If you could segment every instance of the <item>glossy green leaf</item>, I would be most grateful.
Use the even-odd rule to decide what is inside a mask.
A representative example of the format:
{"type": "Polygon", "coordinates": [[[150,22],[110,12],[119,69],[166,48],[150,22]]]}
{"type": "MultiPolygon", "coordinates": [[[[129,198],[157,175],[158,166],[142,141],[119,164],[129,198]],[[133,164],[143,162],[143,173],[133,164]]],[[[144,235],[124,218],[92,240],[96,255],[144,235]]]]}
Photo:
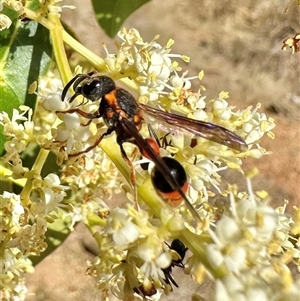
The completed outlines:
{"type": "Polygon", "coordinates": [[[136,10],[140,7],[151,0],[92,0],[96,17],[100,25],[104,30],[109,37],[114,37],[120,29],[125,20],[136,10]]]}
{"type": "MultiPolygon", "coordinates": [[[[33,21],[28,21],[24,22],[18,19],[18,14],[8,9],[4,9],[3,13],[9,16],[12,20],[12,24],[10,28],[0,32],[0,111],[5,111],[11,116],[12,110],[19,107],[19,105],[24,104],[33,108],[35,107],[36,98],[36,94],[28,94],[28,89],[31,84],[45,74],[49,68],[52,56],[52,49],[49,37],[49,31],[44,27],[33,21]]],[[[0,153],[3,152],[4,137],[2,135],[2,128],[0,128],[1,132],[0,141],[0,153]]]]}

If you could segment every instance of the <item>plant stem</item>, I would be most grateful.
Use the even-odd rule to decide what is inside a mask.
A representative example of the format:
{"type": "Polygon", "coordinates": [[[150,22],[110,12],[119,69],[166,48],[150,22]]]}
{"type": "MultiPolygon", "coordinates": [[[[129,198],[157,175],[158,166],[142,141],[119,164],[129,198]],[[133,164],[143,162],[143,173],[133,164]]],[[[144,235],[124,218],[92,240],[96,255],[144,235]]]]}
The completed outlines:
{"type": "Polygon", "coordinates": [[[65,84],[69,81],[72,76],[72,72],[70,68],[63,43],[63,37],[62,39],[63,33],[64,31],[59,18],[55,15],[49,14],[50,19],[55,25],[52,30],[50,30],[53,45],[53,49],[58,69],[60,73],[62,81],[65,84]]]}
{"type": "Polygon", "coordinates": [[[32,188],[32,181],[38,176],[40,176],[41,172],[41,171],[48,156],[49,152],[48,150],[42,149],[41,149],[33,165],[31,170],[28,174],[26,183],[20,195],[21,200],[24,206],[28,206],[30,203],[30,195],[32,188]]]}
{"type": "Polygon", "coordinates": [[[67,43],[70,47],[76,51],[89,61],[98,71],[105,71],[106,69],[106,65],[104,60],[100,57],[96,55],[91,51],[85,47],[64,30],[62,32],[62,37],[65,43],[67,43]]]}
{"type": "Polygon", "coordinates": [[[45,27],[49,30],[51,30],[55,27],[55,23],[54,23],[50,20],[25,7],[24,8],[24,12],[26,15],[26,17],[32,20],[37,22],[45,27]]]}

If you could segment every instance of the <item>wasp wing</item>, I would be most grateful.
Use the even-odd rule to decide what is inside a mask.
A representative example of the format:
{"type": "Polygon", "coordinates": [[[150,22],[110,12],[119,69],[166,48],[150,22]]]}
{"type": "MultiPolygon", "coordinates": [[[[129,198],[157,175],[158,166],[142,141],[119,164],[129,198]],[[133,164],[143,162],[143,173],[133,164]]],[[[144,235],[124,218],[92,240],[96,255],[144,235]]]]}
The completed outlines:
{"type": "Polygon", "coordinates": [[[159,171],[165,178],[174,191],[178,191],[181,196],[185,201],[188,208],[196,220],[200,222],[201,221],[199,216],[195,209],[189,201],[177,182],[171,174],[167,165],[166,164],[150,145],[142,136],[137,130],[134,124],[124,117],[120,122],[124,131],[128,134],[134,138],[134,143],[148,155],[154,163],[159,171]]]}
{"type": "Polygon", "coordinates": [[[139,104],[139,107],[149,115],[157,119],[162,120],[167,123],[173,126],[176,126],[189,132],[195,135],[206,139],[229,147],[236,150],[240,151],[244,151],[247,149],[247,145],[245,141],[239,136],[231,131],[221,126],[212,123],[196,120],[177,114],[169,113],[153,107],[148,106],[143,104],[139,104]]]}

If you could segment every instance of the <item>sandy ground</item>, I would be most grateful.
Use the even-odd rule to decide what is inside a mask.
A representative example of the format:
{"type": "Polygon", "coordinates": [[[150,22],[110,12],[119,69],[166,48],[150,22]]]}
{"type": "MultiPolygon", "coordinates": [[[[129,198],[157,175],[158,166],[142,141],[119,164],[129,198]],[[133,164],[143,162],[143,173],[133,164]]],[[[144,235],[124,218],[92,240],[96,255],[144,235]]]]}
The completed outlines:
{"type": "MultiPolygon", "coordinates": [[[[170,37],[176,41],[172,48],[174,53],[183,53],[191,57],[190,74],[195,74],[202,69],[206,72],[203,84],[207,89],[208,99],[217,97],[221,90],[229,91],[232,104],[241,108],[261,102],[267,115],[275,119],[277,126],[274,131],[276,140],[264,139],[262,146],[274,153],[266,160],[247,160],[244,165],[249,169],[255,165],[261,172],[253,182],[254,190],[266,189],[270,194],[274,204],[280,205],[285,198],[293,204],[299,204],[300,194],[299,182],[300,172],[300,126],[299,55],[281,51],[282,42],[286,37],[294,35],[299,29],[298,25],[299,11],[293,1],[258,1],[250,0],[241,2],[231,1],[216,2],[206,1],[153,0],[134,13],[124,24],[127,28],[134,27],[139,30],[145,41],[151,40],[158,32],[162,38],[158,41],[163,45],[170,37]]],[[[27,277],[30,293],[26,301],[51,300],[101,300],[93,278],[85,276],[86,260],[93,258],[94,243],[84,225],[80,224],[62,245],[36,267],[36,273],[27,277]]],[[[91,12],[89,1],[69,1],[79,9],[65,12],[62,17],[77,34],[85,45],[99,55],[103,55],[102,43],[106,43],[113,53],[114,46],[112,41],[98,28],[91,12]]],[[[191,293],[197,289],[205,294],[212,289],[208,282],[200,288],[189,279],[180,269],[175,269],[174,276],[180,287],[162,300],[190,300],[191,293]]],[[[231,174],[226,177],[231,183],[239,181],[231,174]]]]}

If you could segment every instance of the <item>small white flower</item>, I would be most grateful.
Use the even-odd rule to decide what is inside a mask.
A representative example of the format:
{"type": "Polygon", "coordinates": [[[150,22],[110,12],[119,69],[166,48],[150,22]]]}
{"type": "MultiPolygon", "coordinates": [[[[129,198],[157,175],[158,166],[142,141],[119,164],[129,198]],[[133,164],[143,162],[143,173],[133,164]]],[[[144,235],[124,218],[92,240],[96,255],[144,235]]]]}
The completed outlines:
{"type": "Polygon", "coordinates": [[[16,234],[23,230],[22,226],[20,222],[24,216],[25,212],[25,208],[21,203],[20,196],[15,194],[4,191],[3,195],[0,196],[0,203],[1,223],[0,227],[1,233],[1,239],[3,242],[6,241],[6,246],[13,241],[16,234]]]}
{"type": "Polygon", "coordinates": [[[43,180],[39,179],[35,179],[33,182],[34,188],[31,195],[32,204],[31,205],[31,212],[34,216],[38,214],[43,216],[49,214],[60,206],[60,204],[66,195],[65,190],[70,188],[66,186],[60,185],[60,180],[58,176],[54,174],[48,174],[43,180]]]}
{"type": "Polygon", "coordinates": [[[162,249],[158,248],[154,249],[149,246],[148,243],[140,244],[137,249],[137,253],[140,258],[144,260],[143,265],[139,268],[144,277],[144,281],[150,280],[155,281],[160,281],[164,278],[164,274],[162,270],[170,266],[172,259],[172,255],[168,252],[162,252],[161,254],[162,249]]]}
{"type": "Polygon", "coordinates": [[[0,31],[7,29],[11,26],[12,22],[10,18],[4,14],[0,13],[0,31]]]}
{"type": "Polygon", "coordinates": [[[137,239],[139,235],[139,231],[136,225],[132,223],[132,217],[129,215],[127,210],[123,208],[116,208],[111,211],[106,223],[105,232],[112,235],[114,242],[118,245],[126,245],[133,242],[137,239]]]}
{"type": "Polygon", "coordinates": [[[139,234],[139,232],[137,228],[134,224],[130,223],[126,223],[123,227],[113,233],[113,238],[114,242],[118,245],[125,245],[134,241],[135,241],[139,234]]]}
{"type": "Polygon", "coordinates": [[[216,232],[220,241],[223,245],[230,244],[234,244],[238,242],[241,238],[242,232],[241,233],[242,230],[240,226],[235,219],[225,215],[217,222],[217,227],[216,232]]]}

